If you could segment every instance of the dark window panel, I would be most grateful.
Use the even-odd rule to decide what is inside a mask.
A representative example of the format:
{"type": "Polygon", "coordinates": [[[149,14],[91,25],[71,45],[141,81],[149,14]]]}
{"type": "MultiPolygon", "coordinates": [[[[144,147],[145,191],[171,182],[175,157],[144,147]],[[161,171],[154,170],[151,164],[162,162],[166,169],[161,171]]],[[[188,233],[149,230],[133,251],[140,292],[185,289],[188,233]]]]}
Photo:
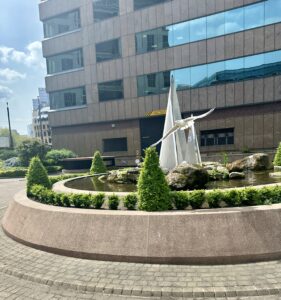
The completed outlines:
{"type": "Polygon", "coordinates": [[[97,62],[101,62],[103,61],[115,59],[120,57],[121,55],[120,45],[120,41],[119,39],[115,39],[113,40],[112,40],[96,44],[96,58],[97,62]]]}
{"type": "Polygon", "coordinates": [[[70,107],[81,106],[86,104],[86,94],[85,87],[77,87],[79,88],[68,89],[50,93],[50,108],[56,110],[54,109],[58,109],[70,107]]]}
{"type": "Polygon", "coordinates": [[[200,134],[200,143],[202,147],[206,146],[225,145],[230,145],[234,144],[234,128],[223,128],[225,129],[220,129],[201,131],[200,134]]]}
{"type": "Polygon", "coordinates": [[[100,21],[120,15],[119,14],[119,0],[94,0],[93,3],[94,20],[97,22],[98,21],[100,21]]]}
{"type": "Polygon", "coordinates": [[[103,152],[118,152],[127,151],[127,138],[115,138],[111,139],[103,139],[103,152]]]}
{"type": "Polygon", "coordinates": [[[150,6],[162,3],[169,1],[171,0],[134,0],[134,9],[136,10],[144,8],[150,6]]]}
{"type": "Polygon", "coordinates": [[[100,101],[106,101],[122,99],[124,98],[123,87],[123,80],[117,80],[115,81],[106,82],[100,83],[98,84],[99,100],[100,101]]]}

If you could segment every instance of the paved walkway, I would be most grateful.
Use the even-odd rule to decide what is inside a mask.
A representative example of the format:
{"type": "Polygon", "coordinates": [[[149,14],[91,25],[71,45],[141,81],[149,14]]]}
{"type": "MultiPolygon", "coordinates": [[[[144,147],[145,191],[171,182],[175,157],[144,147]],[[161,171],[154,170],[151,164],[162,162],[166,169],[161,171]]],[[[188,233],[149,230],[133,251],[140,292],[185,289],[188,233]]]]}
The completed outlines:
{"type": "MultiPolygon", "coordinates": [[[[159,297],[170,299],[178,298],[187,299],[231,299],[272,300],[281,299],[281,261],[276,261],[252,264],[216,266],[155,265],[96,261],[78,259],[60,256],[30,248],[16,242],[7,237],[1,229],[0,234],[0,299],[121,299],[141,299],[145,297],[159,299],[159,297]]],[[[21,181],[0,180],[0,220],[3,215],[9,200],[14,192],[22,188],[25,182],[21,181]]]]}

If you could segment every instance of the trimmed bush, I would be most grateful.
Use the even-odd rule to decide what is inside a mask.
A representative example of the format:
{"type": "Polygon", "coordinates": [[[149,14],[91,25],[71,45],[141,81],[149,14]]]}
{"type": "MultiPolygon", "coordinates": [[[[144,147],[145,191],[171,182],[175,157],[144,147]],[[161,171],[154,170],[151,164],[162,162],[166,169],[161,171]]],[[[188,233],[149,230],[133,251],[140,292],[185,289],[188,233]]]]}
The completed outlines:
{"type": "Polygon", "coordinates": [[[197,191],[192,191],[189,195],[189,199],[190,205],[191,205],[193,209],[200,209],[205,201],[205,191],[203,190],[195,190],[197,191]]]}
{"type": "Polygon", "coordinates": [[[129,194],[124,197],[123,202],[124,206],[129,210],[135,210],[138,199],[137,195],[135,194],[129,194]]]}
{"type": "Polygon", "coordinates": [[[207,193],[205,193],[205,198],[210,208],[216,208],[220,207],[220,203],[224,198],[224,192],[223,192],[219,190],[215,190],[207,193]]]}
{"type": "Polygon", "coordinates": [[[239,190],[232,190],[228,191],[224,191],[224,199],[223,199],[226,204],[230,207],[236,207],[241,205],[241,191],[239,190]]]}
{"type": "Polygon", "coordinates": [[[107,169],[102,159],[101,155],[99,151],[96,151],[94,154],[91,167],[90,170],[90,174],[99,174],[106,173],[107,171],[107,169]]]}
{"type": "Polygon", "coordinates": [[[17,157],[17,153],[16,150],[6,149],[1,149],[0,152],[0,160],[5,160],[15,157],[17,157]]]}
{"type": "Polygon", "coordinates": [[[25,177],[27,172],[27,168],[19,168],[15,167],[17,168],[10,168],[0,169],[0,178],[12,178],[25,177]]]}
{"type": "Polygon", "coordinates": [[[96,209],[101,209],[102,205],[103,206],[105,199],[105,195],[104,193],[101,193],[97,194],[93,196],[92,197],[92,206],[96,209]]]}
{"type": "Polygon", "coordinates": [[[62,206],[66,207],[70,207],[72,204],[72,194],[61,194],[61,198],[62,206]]]}
{"type": "Polygon", "coordinates": [[[259,191],[255,188],[246,188],[242,191],[241,192],[241,204],[245,206],[259,205],[262,204],[260,200],[260,195],[259,191]]]}
{"type": "Polygon", "coordinates": [[[62,159],[69,158],[74,158],[78,156],[73,152],[72,151],[67,149],[63,149],[57,150],[58,149],[54,149],[49,151],[48,151],[45,157],[46,161],[47,164],[51,165],[51,164],[55,165],[59,165],[59,161],[62,159]]]}
{"type": "Polygon", "coordinates": [[[119,203],[120,201],[118,196],[116,195],[112,195],[108,197],[108,203],[109,209],[113,210],[117,210],[119,205],[119,203]]]}
{"type": "Polygon", "coordinates": [[[47,172],[40,160],[39,157],[33,157],[31,161],[27,173],[26,177],[27,181],[27,193],[28,197],[30,195],[31,187],[36,184],[39,184],[49,189],[51,188],[51,183],[48,177],[47,172]]]}
{"type": "Polygon", "coordinates": [[[178,211],[179,210],[185,210],[189,205],[189,193],[185,192],[181,192],[173,191],[171,192],[170,193],[170,198],[172,203],[178,211]]]}
{"type": "Polygon", "coordinates": [[[275,155],[274,160],[273,162],[274,166],[281,166],[281,142],[280,142],[275,155]]]}
{"type": "Polygon", "coordinates": [[[61,171],[62,169],[62,167],[60,166],[47,166],[45,167],[48,173],[56,173],[61,171]]]}
{"type": "Polygon", "coordinates": [[[169,188],[164,175],[159,165],[159,160],[156,148],[147,148],[145,151],[145,157],[143,165],[140,174],[138,182],[138,206],[140,210],[151,211],[163,211],[171,209],[170,189],[169,188]]]}

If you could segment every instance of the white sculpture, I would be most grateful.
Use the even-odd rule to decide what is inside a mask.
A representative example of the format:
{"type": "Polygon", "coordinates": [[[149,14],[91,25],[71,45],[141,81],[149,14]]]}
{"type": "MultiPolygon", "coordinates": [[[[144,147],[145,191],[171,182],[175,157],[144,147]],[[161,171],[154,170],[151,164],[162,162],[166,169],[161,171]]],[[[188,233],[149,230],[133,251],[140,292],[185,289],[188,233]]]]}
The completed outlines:
{"type": "Polygon", "coordinates": [[[157,145],[162,142],[160,154],[160,166],[164,169],[170,170],[184,161],[191,164],[201,164],[201,157],[196,133],[195,126],[195,121],[202,118],[206,117],[214,111],[214,108],[204,114],[197,116],[192,116],[186,119],[182,119],[174,81],[172,76],[171,82],[164,129],[162,138],[150,147],[158,146],[157,145]],[[187,130],[187,139],[186,137],[185,130],[187,130]]]}

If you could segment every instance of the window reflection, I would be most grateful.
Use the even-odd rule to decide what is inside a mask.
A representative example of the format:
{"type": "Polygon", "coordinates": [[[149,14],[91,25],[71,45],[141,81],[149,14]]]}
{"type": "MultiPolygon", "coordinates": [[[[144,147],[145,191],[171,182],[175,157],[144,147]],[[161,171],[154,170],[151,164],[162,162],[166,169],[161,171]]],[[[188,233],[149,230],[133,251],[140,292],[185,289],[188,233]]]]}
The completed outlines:
{"type": "Polygon", "coordinates": [[[225,33],[225,13],[223,12],[224,13],[220,13],[212,15],[207,17],[207,38],[210,38],[222,35],[226,34],[225,33]]]}
{"type": "Polygon", "coordinates": [[[235,10],[226,11],[225,14],[225,34],[228,34],[236,32],[243,31],[244,29],[244,9],[233,9],[235,10]]]}
{"type": "Polygon", "coordinates": [[[94,19],[96,22],[116,16],[118,16],[119,12],[119,0],[94,0],[93,3],[93,7],[94,19]]]}
{"type": "Polygon", "coordinates": [[[207,38],[206,17],[202,17],[204,18],[197,19],[190,21],[190,42],[201,40],[207,38]]]}
{"type": "Polygon", "coordinates": [[[104,101],[115,100],[124,98],[123,91],[123,80],[117,80],[113,81],[100,83],[98,85],[99,99],[100,101],[104,101]]]}
{"type": "Polygon", "coordinates": [[[96,44],[96,61],[99,62],[114,59],[119,58],[121,55],[120,43],[119,39],[116,39],[112,40],[96,44]]]}
{"type": "Polygon", "coordinates": [[[255,55],[234,59],[202,65],[191,67],[178,69],[171,71],[162,72],[138,76],[137,81],[138,96],[146,96],[152,94],[157,94],[167,92],[170,85],[170,77],[173,73],[178,90],[183,90],[192,88],[196,88],[218,84],[258,78],[268,76],[273,76],[281,74],[281,50],[261,54],[255,55]]]}
{"type": "Polygon", "coordinates": [[[281,1],[275,0],[267,0],[269,1],[265,1],[265,23],[266,25],[275,23],[280,22],[281,3],[281,1]]]}
{"type": "Polygon", "coordinates": [[[50,93],[50,108],[53,109],[58,109],[77,106],[85,105],[86,103],[86,94],[85,87],[80,87],[76,88],[68,89],[50,93]]]}
{"type": "Polygon", "coordinates": [[[259,27],[264,25],[264,2],[262,3],[260,3],[247,6],[243,9],[245,9],[244,17],[245,21],[244,22],[245,26],[244,30],[254,28],[259,27]]]}

